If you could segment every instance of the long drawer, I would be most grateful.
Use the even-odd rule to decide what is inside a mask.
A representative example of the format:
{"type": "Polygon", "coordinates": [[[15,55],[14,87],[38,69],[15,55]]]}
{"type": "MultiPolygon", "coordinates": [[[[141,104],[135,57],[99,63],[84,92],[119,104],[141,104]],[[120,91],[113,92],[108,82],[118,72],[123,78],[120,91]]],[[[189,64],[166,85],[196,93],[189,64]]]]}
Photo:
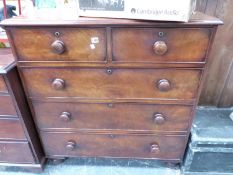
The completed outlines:
{"type": "Polygon", "coordinates": [[[7,93],[8,92],[7,88],[5,84],[5,82],[2,76],[0,74],[0,93],[7,93]]]}
{"type": "Polygon", "coordinates": [[[107,157],[142,158],[149,158],[165,160],[180,160],[183,153],[185,142],[185,137],[181,136],[168,136],[146,135],[122,135],[102,134],[96,135],[80,133],[51,133],[41,132],[41,136],[42,142],[44,146],[45,152],[47,156],[70,156],[68,157],[75,156],[107,157]]]}
{"type": "Polygon", "coordinates": [[[190,106],[157,105],[149,104],[121,103],[55,103],[51,103],[33,102],[34,111],[36,116],[35,118],[37,125],[40,129],[52,129],[75,130],[135,130],[139,131],[176,132],[187,132],[191,116],[192,107],[190,106]]]}
{"type": "Polygon", "coordinates": [[[56,28],[58,27],[52,28],[45,28],[41,29],[37,28],[23,28],[11,29],[11,32],[18,56],[19,61],[67,61],[90,62],[102,62],[106,61],[106,35],[105,28],[56,28]]]}
{"type": "Polygon", "coordinates": [[[205,62],[205,59],[211,35],[211,29],[209,28],[150,28],[112,28],[113,61],[118,62],[152,62],[156,63],[160,62],[205,62]]]}
{"type": "Polygon", "coordinates": [[[12,119],[0,118],[0,139],[13,139],[22,140],[26,140],[26,138],[24,132],[24,131],[20,122],[18,118],[14,119],[12,119]]]}
{"type": "Polygon", "coordinates": [[[114,69],[110,70],[104,69],[60,68],[26,68],[22,70],[23,78],[27,87],[29,97],[75,97],[93,99],[146,99],[144,98],[153,99],[159,99],[163,98],[170,99],[195,99],[202,70],[186,69],[114,69]]]}
{"type": "Polygon", "coordinates": [[[28,142],[4,142],[0,141],[0,162],[5,163],[35,163],[35,161],[34,159],[29,145],[28,142]]]}
{"type": "Polygon", "coordinates": [[[4,96],[0,96],[0,116],[6,116],[10,117],[11,116],[15,116],[13,117],[17,116],[17,113],[11,97],[12,96],[6,95],[4,96]]]}

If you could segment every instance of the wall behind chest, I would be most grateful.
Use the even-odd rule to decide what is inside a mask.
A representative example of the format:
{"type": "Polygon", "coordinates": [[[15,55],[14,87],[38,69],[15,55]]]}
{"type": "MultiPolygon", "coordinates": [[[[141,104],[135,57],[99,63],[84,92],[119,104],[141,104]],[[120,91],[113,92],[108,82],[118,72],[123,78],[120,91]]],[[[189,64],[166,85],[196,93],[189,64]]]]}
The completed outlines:
{"type": "Polygon", "coordinates": [[[228,107],[233,106],[233,86],[232,82],[233,78],[233,33],[229,31],[233,31],[233,25],[232,21],[233,15],[233,1],[229,0],[197,0],[197,10],[206,13],[206,14],[215,16],[219,18],[224,21],[224,26],[219,26],[213,46],[209,57],[211,57],[210,62],[210,69],[209,67],[208,75],[203,87],[202,93],[200,98],[199,105],[212,105],[222,107],[228,107]]]}

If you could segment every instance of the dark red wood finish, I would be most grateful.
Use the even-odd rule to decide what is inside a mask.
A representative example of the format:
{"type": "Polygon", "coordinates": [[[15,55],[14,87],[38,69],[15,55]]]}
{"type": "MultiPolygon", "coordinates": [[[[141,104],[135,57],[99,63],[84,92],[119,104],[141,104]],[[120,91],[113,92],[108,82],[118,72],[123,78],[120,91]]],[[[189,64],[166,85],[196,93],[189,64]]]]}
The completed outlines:
{"type": "Polygon", "coordinates": [[[7,88],[6,88],[4,80],[2,76],[0,76],[0,93],[7,93],[7,88]]]}
{"type": "Polygon", "coordinates": [[[0,80],[1,87],[4,87],[4,92],[0,93],[0,165],[9,166],[17,166],[35,171],[42,171],[44,162],[45,160],[40,142],[32,118],[25,96],[18,73],[11,51],[8,49],[0,50],[1,59],[0,64],[0,80]]]}
{"type": "Polygon", "coordinates": [[[113,61],[116,62],[166,62],[205,62],[205,57],[211,35],[211,28],[178,28],[175,30],[172,28],[114,28],[112,31],[113,53],[113,61]],[[128,49],[130,45],[131,49],[128,49]]]}
{"type": "Polygon", "coordinates": [[[167,136],[147,135],[111,134],[100,134],[66,133],[47,133],[41,132],[42,141],[47,155],[52,156],[57,155],[61,155],[65,157],[86,156],[104,157],[135,158],[145,158],[152,159],[169,160],[176,161],[181,159],[182,151],[185,145],[185,136],[167,136]],[[157,145],[158,149],[156,151],[153,147],[157,145]]]}
{"type": "MultiPolygon", "coordinates": [[[[0,151],[1,149],[0,158],[0,162],[5,162],[10,163],[16,165],[18,164],[22,166],[22,164],[30,164],[34,165],[35,163],[35,161],[32,155],[31,149],[28,142],[15,142],[11,141],[13,142],[0,142],[0,151]]],[[[5,165],[7,164],[3,164],[1,165],[5,165]]]]}
{"type": "Polygon", "coordinates": [[[25,137],[24,131],[20,122],[18,118],[14,119],[10,119],[1,117],[0,120],[0,138],[2,139],[13,140],[11,139],[18,140],[26,140],[26,135],[25,137]]]}
{"type": "Polygon", "coordinates": [[[16,110],[14,106],[14,104],[12,99],[10,95],[9,94],[5,94],[5,95],[0,96],[0,116],[14,117],[18,117],[16,110]]]}
{"type": "Polygon", "coordinates": [[[55,68],[35,68],[31,69],[27,68],[28,69],[22,69],[21,72],[28,89],[28,93],[29,97],[72,97],[94,99],[144,99],[148,98],[155,99],[165,98],[170,99],[195,99],[195,95],[197,91],[202,70],[182,69],[178,70],[174,69],[124,69],[120,68],[116,69],[97,69],[69,68],[63,68],[59,69],[55,68]],[[166,91],[162,90],[162,85],[158,82],[164,79],[168,80],[171,87],[166,91]],[[110,70],[112,73],[107,73],[110,70]]]}
{"type": "Polygon", "coordinates": [[[64,131],[69,129],[71,131],[92,131],[92,132],[101,130],[102,132],[106,130],[129,130],[137,132],[143,131],[146,132],[163,132],[178,133],[176,132],[184,133],[188,132],[188,124],[191,119],[190,115],[192,110],[192,106],[185,106],[179,105],[175,106],[171,105],[161,105],[138,103],[70,103],[53,103],[44,103],[35,101],[33,104],[36,118],[35,119],[38,126],[41,130],[54,130],[58,129],[64,131]],[[165,122],[160,122],[161,118],[163,118],[165,122]],[[160,114],[160,117],[157,116],[160,114]]]}
{"type": "Polygon", "coordinates": [[[171,162],[181,162],[188,138],[193,117],[203,80],[203,74],[206,68],[207,57],[218,25],[223,23],[219,20],[202,14],[196,13],[188,23],[155,22],[149,21],[110,19],[81,18],[76,21],[33,21],[25,19],[14,19],[5,21],[1,24],[6,30],[13,48],[14,54],[18,61],[20,74],[43,144],[47,158],[58,158],[82,156],[115,157],[145,158],[158,159],[171,162]]]}

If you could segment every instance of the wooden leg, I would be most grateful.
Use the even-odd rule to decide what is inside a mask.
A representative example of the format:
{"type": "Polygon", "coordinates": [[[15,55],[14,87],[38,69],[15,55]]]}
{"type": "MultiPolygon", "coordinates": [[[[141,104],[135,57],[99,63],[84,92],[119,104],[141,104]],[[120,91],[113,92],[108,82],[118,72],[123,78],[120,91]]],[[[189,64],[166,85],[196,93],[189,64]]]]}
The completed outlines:
{"type": "Polygon", "coordinates": [[[54,158],[52,159],[51,160],[52,164],[54,165],[58,165],[64,162],[67,158],[54,158]]]}
{"type": "Polygon", "coordinates": [[[167,162],[166,163],[166,164],[168,168],[177,169],[181,166],[180,165],[179,163],[167,162]]]}

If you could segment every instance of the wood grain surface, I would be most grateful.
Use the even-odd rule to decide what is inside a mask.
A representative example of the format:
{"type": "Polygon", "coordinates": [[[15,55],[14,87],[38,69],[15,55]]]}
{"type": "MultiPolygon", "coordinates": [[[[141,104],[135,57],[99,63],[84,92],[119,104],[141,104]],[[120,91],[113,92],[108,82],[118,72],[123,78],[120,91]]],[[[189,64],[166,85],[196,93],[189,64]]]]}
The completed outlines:
{"type": "Polygon", "coordinates": [[[8,91],[6,86],[5,83],[3,76],[0,75],[0,93],[7,93],[8,91]]]}
{"type": "Polygon", "coordinates": [[[58,69],[54,68],[43,68],[39,69],[33,68],[21,70],[24,81],[27,85],[28,93],[29,97],[74,97],[94,99],[151,99],[155,98],[180,99],[195,99],[198,89],[201,72],[201,70],[183,69],[113,69],[111,74],[105,72],[109,69],[72,69],[62,68],[58,69]],[[167,79],[170,83],[171,89],[165,92],[158,89],[157,82],[162,79],[167,79]],[[64,87],[59,90],[54,89],[52,85],[57,78],[64,80],[64,87]]]}
{"type": "Polygon", "coordinates": [[[191,118],[192,107],[188,106],[174,105],[158,105],[138,103],[44,103],[34,101],[33,106],[36,117],[35,119],[38,126],[41,130],[56,130],[56,129],[68,131],[76,130],[89,131],[93,132],[99,130],[99,131],[114,130],[147,131],[154,132],[176,132],[186,133],[188,128],[188,124],[191,118]],[[157,123],[156,114],[161,114],[164,119],[164,123],[157,123]],[[67,118],[63,118],[66,116],[61,116],[64,112],[68,112],[70,114],[67,118]]]}
{"type": "Polygon", "coordinates": [[[118,62],[205,62],[207,48],[208,48],[210,36],[211,36],[211,28],[187,28],[178,28],[174,30],[173,28],[124,28],[114,28],[112,31],[113,55],[113,61],[118,62]],[[157,55],[153,50],[153,46],[156,41],[164,41],[167,46],[167,52],[162,55],[157,55]]]}
{"type": "Polygon", "coordinates": [[[188,23],[160,22],[125,20],[81,18],[76,21],[63,21],[49,22],[45,20],[39,21],[23,19],[17,19],[7,20],[2,23],[6,30],[13,49],[14,54],[18,61],[20,75],[40,136],[47,157],[57,157],[61,158],[82,156],[142,158],[149,158],[163,160],[181,162],[182,157],[187,143],[194,113],[203,80],[203,72],[206,67],[206,60],[218,25],[223,23],[220,20],[197,12],[188,23]]]}
{"type": "Polygon", "coordinates": [[[18,114],[17,113],[12,99],[11,96],[7,95],[3,95],[5,96],[0,96],[0,116],[15,117],[17,117],[18,114]]]}
{"type": "Polygon", "coordinates": [[[11,31],[13,36],[13,41],[17,47],[16,51],[18,55],[19,61],[68,61],[91,62],[101,62],[105,61],[106,57],[106,33],[104,28],[100,28],[96,29],[94,28],[90,29],[74,28],[59,28],[56,27],[52,28],[38,29],[33,28],[13,29],[11,31]],[[61,40],[64,44],[64,53],[60,54],[57,54],[53,52],[51,47],[52,43],[57,40],[61,40]],[[60,34],[56,37],[56,32],[60,34]]]}
{"type": "Polygon", "coordinates": [[[86,156],[105,157],[144,158],[166,160],[181,160],[182,150],[184,146],[184,136],[168,136],[146,135],[132,135],[110,134],[103,134],[97,135],[73,133],[61,133],[41,132],[42,143],[44,144],[45,151],[48,156],[55,155],[59,155],[64,157],[69,156],[69,157],[76,156],[86,156]],[[72,141],[76,143],[73,150],[66,149],[68,141],[72,141]],[[154,152],[150,149],[152,144],[158,144],[159,150],[154,152]]]}
{"type": "Polygon", "coordinates": [[[1,139],[14,140],[25,140],[27,139],[24,133],[23,127],[22,126],[19,120],[20,119],[16,119],[2,118],[1,116],[0,121],[0,137],[1,139]]]}
{"type": "Polygon", "coordinates": [[[232,97],[233,91],[232,84],[233,70],[232,72],[233,66],[232,67],[233,59],[233,41],[232,43],[233,33],[229,31],[233,31],[233,25],[232,21],[233,15],[233,1],[229,0],[199,0],[198,3],[197,9],[207,14],[213,15],[223,20],[224,24],[223,26],[220,26],[216,34],[216,37],[211,51],[209,57],[210,57],[208,74],[205,82],[203,88],[200,100],[199,105],[212,105],[222,107],[231,107],[233,104],[233,95],[232,97]]]}
{"type": "Polygon", "coordinates": [[[5,163],[9,163],[9,162],[17,164],[34,164],[34,159],[31,155],[32,153],[29,144],[26,142],[2,142],[1,140],[0,145],[0,162],[5,163]]]}

